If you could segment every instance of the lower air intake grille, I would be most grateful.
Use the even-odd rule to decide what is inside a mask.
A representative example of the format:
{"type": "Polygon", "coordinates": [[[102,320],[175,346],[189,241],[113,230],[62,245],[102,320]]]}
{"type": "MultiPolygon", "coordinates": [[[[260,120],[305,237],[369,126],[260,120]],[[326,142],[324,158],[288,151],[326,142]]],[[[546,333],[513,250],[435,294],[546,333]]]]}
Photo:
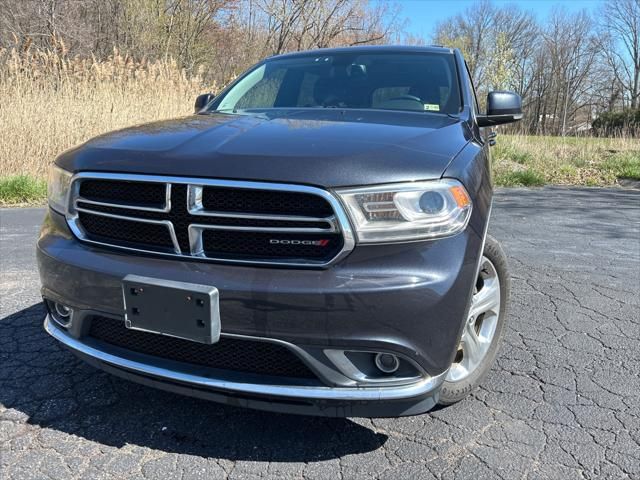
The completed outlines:
{"type": "Polygon", "coordinates": [[[219,369],[265,375],[308,379],[317,378],[295,354],[285,347],[274,343],[221,337],[218,343],[210,345],[202,344],[181,339],[128,329],[124,326],[124,321],[103,317],[93,317],[89,337],[111,345],[139,353],[175,361],[219,369]]]}

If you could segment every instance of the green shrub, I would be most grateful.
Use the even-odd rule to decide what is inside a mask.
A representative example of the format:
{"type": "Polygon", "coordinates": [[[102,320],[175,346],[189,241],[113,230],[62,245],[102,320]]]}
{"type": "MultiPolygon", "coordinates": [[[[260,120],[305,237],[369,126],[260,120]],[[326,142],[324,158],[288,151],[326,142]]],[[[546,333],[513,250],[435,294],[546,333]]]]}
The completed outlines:
{"type": "Polygon", "coordinates": [[[640,109],[633,110],[630,109],[618,112],[604,112],[593,122],[592,126],[594,131],[597,135],[604,136],[628,134],[634,135],[640,131],[640,109]]]}

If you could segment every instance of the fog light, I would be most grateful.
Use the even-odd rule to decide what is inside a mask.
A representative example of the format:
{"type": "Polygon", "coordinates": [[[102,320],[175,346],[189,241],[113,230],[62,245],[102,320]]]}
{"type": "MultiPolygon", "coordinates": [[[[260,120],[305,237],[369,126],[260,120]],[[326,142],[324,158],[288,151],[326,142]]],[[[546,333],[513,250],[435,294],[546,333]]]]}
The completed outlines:
{"type": "Polygon", "coordinates": [[[71,312],[70,308],[64,305],[56,302],[54,307],[57,314],[60,318],[64,319],[68,319],[70,316],[71,312]]]}
{"type": "Polygon", "coordinates": [[[66,305],[56,302],[48,301],[49,309],[51,313],[51,317],[56,323],[65,328],[67,328],[70,326],[72,319],[72,309],[66,305]]]}
{"type": "Polygon", "coordinates": [[[393,373],[397,371],[400,365],[399,359],[395,355],[384,353],[378,353],[375,357],[375,363],[377,368],[381,371],[385,373],[389,374],[393,373]]]}

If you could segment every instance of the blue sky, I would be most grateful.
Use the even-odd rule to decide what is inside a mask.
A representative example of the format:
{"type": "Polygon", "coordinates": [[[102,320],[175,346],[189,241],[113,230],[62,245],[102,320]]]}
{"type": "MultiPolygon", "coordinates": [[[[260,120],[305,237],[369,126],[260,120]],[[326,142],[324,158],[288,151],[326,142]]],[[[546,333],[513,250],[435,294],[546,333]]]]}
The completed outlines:
{"type": "MultiPolygon", "coordinates": [[[[402,16],[409,19],[406,29],[408,33],[423,36],[429,40],[436,23],[463,11],[468,7],[474,4],[476,0],[395,0],[402,6],[402,16]]],[[[515,4],[526,10],[533,11],[541,21],[550,13],[555,6],[561,6],[570,11],[577,11],[584,9],[592,12],[598,9],[604,0],[492,0],[496,6],[511,4],[515,4]]],[[[383,3],[386,0],[374,0],[383,3]]]]}

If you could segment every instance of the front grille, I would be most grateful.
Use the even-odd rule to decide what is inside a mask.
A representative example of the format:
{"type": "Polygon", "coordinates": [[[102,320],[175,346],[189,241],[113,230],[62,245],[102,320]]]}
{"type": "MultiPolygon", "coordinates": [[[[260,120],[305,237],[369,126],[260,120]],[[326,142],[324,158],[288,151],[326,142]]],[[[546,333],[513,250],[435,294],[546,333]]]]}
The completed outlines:
{"type": "Polygon", "coordinates": [[[134,352],[188,364],[238,372],[284,377],[308,379],[317,378],[309,368],[293,353],[287,348],[276,343],[221,337],[217,343],[208,345],[151,333],[127,329],[123,321],[104,317],[93,317],[88,336],[98,341],[134,352]]]}
{"type": "Polygon", "coordinates": [[[81,174],[72,201],[70,227],[81,240],[116,247],[132,248],[146,252],[184,256],[199,259],[285,264],[301,266],[323,266],[352,248],[352,241],[346,242],[344,232],[350,227],[339,221],[344,215],[338,203],[321,190],[309,187],[265,185],[246,182],[215,181],[175,179],[164,182],[137,175],[126,176],[126,180],[93,177],[89,174],[81,174]]]}
{"type": "Polygon", "coordinates": [[[139,182],[104,180],[86,180],[81,183],[79,191],[80,197],[93,201],[102,202],[111,202],[141,206],[148,206],[160,208],[164,205],[166,198],[166,186],[162,183],[139,182]]]}
{"type": "Polygon", "coordinates": [[[79,219],[85,230],[91,232],[91,237],[96,241],[107,242],[120,241],[123,246],[128,246],[132,247],[143,245],[153,248],[156,247],[163,248],[170,252],[173,248],[173,243],[167,227],[159,224],[150,224],[116,218],[107,217],[85,212],[79,212],[79,219]]]}
{"type": "Polygon", "coordinates": [[[213,187],[204,187],[202,203],[205,209],[209,210],[229,212],[241,212],[250,211],[255,213],[289,215],[301,215],[319,217],[325,217],[333,214],[332,208],[322,197],[296,192],[269,191],[261,190],[240,191],[236,189],[213,187]]]}

